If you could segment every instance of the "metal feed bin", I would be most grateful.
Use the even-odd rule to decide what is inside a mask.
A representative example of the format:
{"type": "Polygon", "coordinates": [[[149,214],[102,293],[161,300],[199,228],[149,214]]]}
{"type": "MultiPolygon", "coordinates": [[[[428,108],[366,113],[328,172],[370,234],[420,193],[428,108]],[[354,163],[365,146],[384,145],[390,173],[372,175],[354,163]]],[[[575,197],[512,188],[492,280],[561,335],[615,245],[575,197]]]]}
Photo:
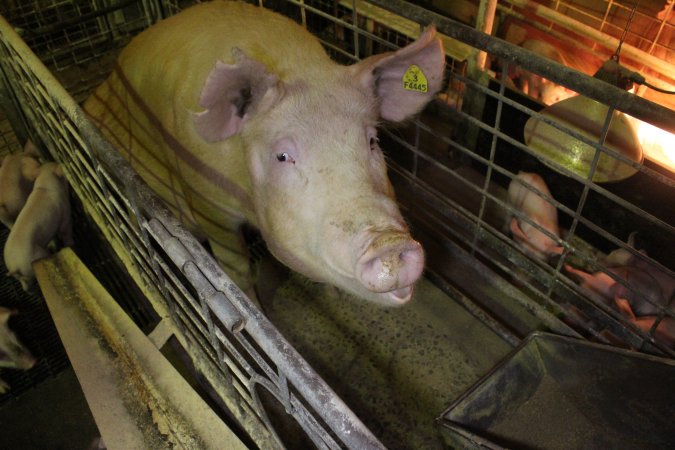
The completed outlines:
{"type": "Polygon", "coordinates": [[[450,442],[460,447],[480,443],[488,448],[544,448],[548,449],[605,448],[664,448],[675,442],[675,431],[670,422],[675,410],[669,397],[663,395],[675,374],[674,360],[650,356],[575,339],[543,333],[533,333],[511,354],[451,405],[438,420],[450,442]]]}

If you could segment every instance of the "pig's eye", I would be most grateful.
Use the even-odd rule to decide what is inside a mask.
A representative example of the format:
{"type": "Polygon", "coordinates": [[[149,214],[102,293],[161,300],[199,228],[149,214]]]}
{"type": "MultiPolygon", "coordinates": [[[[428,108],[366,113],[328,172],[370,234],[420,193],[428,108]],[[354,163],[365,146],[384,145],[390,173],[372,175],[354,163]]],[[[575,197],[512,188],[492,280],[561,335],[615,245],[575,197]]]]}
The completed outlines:
{"type": "Polygon", "coordinates": [[[287,162],[295,164],[295,161],[290,154],[287,152],[276,153],[276,157],[279,162],[287,162]]]}

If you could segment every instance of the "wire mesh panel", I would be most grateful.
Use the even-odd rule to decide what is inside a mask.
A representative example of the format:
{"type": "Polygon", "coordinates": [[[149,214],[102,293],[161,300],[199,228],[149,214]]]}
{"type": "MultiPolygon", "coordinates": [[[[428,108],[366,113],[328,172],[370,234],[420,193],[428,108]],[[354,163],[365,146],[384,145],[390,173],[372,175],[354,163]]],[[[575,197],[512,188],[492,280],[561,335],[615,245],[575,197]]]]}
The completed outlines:
{"type": "MultiPolygon", "coordinates": [[[[636,130],[646,122],[654,123],[666,139],[671,139],[673,112],[520,48],[474,32],[469,28],[405,2],[287,2],[300,8],[290,14],[307,24],[338,57],[350,62],[384,49],[405,44],[418,35],[421,24],[435,23],[441,32],[462,42],[445,40],[448,57],[448,89],[412,126],[387,128],[384,148],[389,149],[394,181],[400,183],[399,200],[419,229],[430,228],[439,240],[456,242],[519,291],[517,303],[543,321],[545,327],[565,334],[580,335],[606,342],[672,355],[673,237],[673,172],[658,159],[645,134],[636,130]],[[495,72],[491,78],[466,69],[484,49],[495,72]],[[512,82],[515,73],[532,79],[530,95],[525,98],[512,82]],[[514,198],[517,193],[536,209],[549,210],[555,223],[531,210],[528,215],[514,198]],[[520,184],[519,172],[536,173],[536,180],[520,184]],[[561,103],[542,110],[542,103],[561,103]],[[542,90],[534,95],[539,101],[531,100],[533,89],[542,90]],[[518,234],[528,228],[529,235],[518,234]]],[[[513,329],[512,318],[501,317],[491,324],[513,329]]],[[[476,303],[469,292],[467,306],[475,311],[476,303]]],[[[487,319],[499,309],[487,305],[487,319]]],[[[438,269],[432,262],[426,270],[432,274],[438,269]]]]}
{"type": "Polygon", "coordinates": [[[577,333],[600,341],[672,354],[673,238],[673,216],[672,204],[674,181],[672,170],[642,155],[640,137],[633,130],[617,136],[613,126],[631,129],[632,119],[617,113],[615,107],[635,117],[654,123],[672,133],[673,112],[579,73],[546,61],[531,53],[497,40],[490,40],[457,23],[414,8],[403,2],[372,2],[409,17],[412,11],[421,22],[435,22],[440,31],[486,51],[501,70],[495,78],[487,79],[450,71],[449,77],[465,87],[461,108],[455,103],[422,116],[419,122],[403,131],[394,129],[389,136],[400,145],[392,156],[393,166],[416,189],[409,199],[413,216],[424,215],[430,226],[447,232],[478,259],[494,269],[527,295],[519,300],[532,312],[548,310],[577,333]],[[513,90],[508,77],[514,66],[565,86],[571,98],[546,108],[513,90]],[[541,174],[542,179],[521,190],[517,175],[521,172],[541,174]],[[518,203],[513,193],[528,197],[533,209],[518,203]],[[545,217],[547,208],[555,217],[545,217]],[[519,232],[529,227],[529,235],[519,232]]]}
{"type": "Polygon", "coordinates": [[[91,88],[99,84],[107,75],[118,50],[126,44],[131,36],[145,28],[160,17],[156,2],[122,1],[94,1],[36,0],[27,2],[9,2],[0,11],[15,28],[25,41],[77,101],[83,100],[91,88]]]}

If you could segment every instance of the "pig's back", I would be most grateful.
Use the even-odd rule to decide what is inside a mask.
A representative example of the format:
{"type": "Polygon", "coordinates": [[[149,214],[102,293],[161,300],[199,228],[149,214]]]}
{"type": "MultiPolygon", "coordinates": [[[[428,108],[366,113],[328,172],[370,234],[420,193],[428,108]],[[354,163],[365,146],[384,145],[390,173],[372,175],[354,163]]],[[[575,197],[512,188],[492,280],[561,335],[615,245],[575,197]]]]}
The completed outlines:
{"type": "Polygon", "coordinates": [[[262,63],[282,80],[290,82],[301,77],[309,83],[320,83],[334,72],[331,68],[335,66],[316,39],[302,27],[289,19],[264,9],[243,3],[215,1],[194,6],[149,28],[135,38],[122,52],[111,75],[85,102],[84,109],[103,133],[120,151],[134,169],[167,204],[181,221],[196,233],[202,233],[203,223],[224,220],[235,222],[250,214],[250,203],[243,152],[237,151],[238,138],[209,144],[198,136],[193,125],[194,113],[202,111],[198,101],[208,75],[218,61],[233,64],[232,47],[238,47],[250,57],[262,63]]]}
{"type": "MultiPolygon", "coordinates": [[[[318,78],[325,67],[333,64],[317,40],[305,29],[291,20],[262,8],[243,3],[223,1],[196,5],[150,28],[137,37],[120,55],[119,64],[132,84],[139,92],[160,94],[173,93],[178,96],[183,106],[194,111],[200,109],[197,102],[205,80],[217,61],[229,64],[233,62],[232,48],[238,47],[250,57],[262,63],[282,80],[287,81],[297,78],[318,78]],[[158,89],[159,82],[162,88],[158,89]]],[[[158,103],[160,108],[166,98],[148,99],[151,104],[158,103]]]]}

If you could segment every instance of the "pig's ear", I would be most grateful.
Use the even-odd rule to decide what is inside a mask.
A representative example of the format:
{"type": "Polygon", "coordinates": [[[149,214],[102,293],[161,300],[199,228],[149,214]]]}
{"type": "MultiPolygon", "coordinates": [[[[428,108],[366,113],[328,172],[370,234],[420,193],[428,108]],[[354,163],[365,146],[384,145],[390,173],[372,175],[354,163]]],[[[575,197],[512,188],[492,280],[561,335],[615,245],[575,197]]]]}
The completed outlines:
{"type": "Polygon", "coordinates": [[[357,79],[368,88],[374,90],[379,101],[380,107],[380,115],[384,120],[399,122],[418,112],[440,89],[442,84],[445,59],[442,41],[436,35],[436,28],[432,25],[414,42],[396,51],[372,56],[350,67],[357,79]]]}
{"type": "Polygon", "coordinates": [[[193,114],[195,128],[199,135],[210,143],[222,140],[239,132],[242,126],[252,115],[269,106],[274,96],[272,91],[276,91],[277,81],[276,75],[268,73],[264,65],[257,61],[248,57],[239,48],[234,48],[232,52],[235,58],[235,63],[230,65],[218,61],[208,76],[200,95],[199,105],[206,110],[193,114]]]}

